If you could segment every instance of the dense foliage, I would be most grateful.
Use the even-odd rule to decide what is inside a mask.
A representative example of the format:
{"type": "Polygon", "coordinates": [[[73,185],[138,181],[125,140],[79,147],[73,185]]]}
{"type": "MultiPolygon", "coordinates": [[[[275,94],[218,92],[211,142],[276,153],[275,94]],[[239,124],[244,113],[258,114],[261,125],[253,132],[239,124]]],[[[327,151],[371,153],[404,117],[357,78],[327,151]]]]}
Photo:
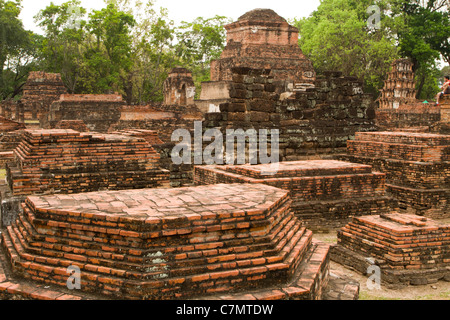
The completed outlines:
{"type": "Polygon", "coordinates": [[[449,64],[449,52],[450,18],[448,10],[449,0],[407,0],[382,0],[378,1],[368,0],[323,0],[318,8],[310,17],[294,21],[301,34],[300,45],[306,55],[312,60],[317,71],[332,70],[337,70],[364,80],[367,90],[376,94],[382,88],[383,82],[393,60],[400,57],[405,57],[413,60],[417,81],[417,98],[432,98],[438,90],[437,84],[439,76],[438,63],[441,58],[449,64]],[[374,13],[378,15],[379,23],[375,28],[373,21],[374,13]],[[369,9],[375,3],[381,11],[373,11],[369,9]]]}

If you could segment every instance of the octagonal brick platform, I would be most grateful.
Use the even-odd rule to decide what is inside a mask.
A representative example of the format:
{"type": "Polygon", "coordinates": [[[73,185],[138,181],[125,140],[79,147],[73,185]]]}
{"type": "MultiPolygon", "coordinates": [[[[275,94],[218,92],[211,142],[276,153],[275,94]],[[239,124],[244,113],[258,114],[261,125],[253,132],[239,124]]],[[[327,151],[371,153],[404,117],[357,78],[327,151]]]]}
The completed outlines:
{"type": "Polygon", "coordinates": [[[195,167],[194,182],[199,185],[222,183],[236,183],[265,184],[288,190],[293,201],[292,208],[297,217],[303,221],[308,228],[314,231],[323,231],[327,232],[345,226],[353,216],[360,216],[372,214],[387,214],[395,207],[395,200],[385,195],[385,174],[373,171],[370,165],[331,160],[309,160],[309,161],[279,162],[276,167],[271,164],[251,165],[230,165],[220,166],[216,165],[195,167]]]}
{"type": "Polygon", "coordinates": [[[233,297],[253,293],[255,298],[320,299],[328,280],[329,270],[329,245],[312,242],[312,235],[291,212],[288,191],[265,185],[224,184],[220,185],[172,189],[150,189],[98,192],[68,195],[34,196],[28,197],[17,220],[2,233],[2,244],[15,275],[53,285],[66,286],[68,266],[78,266],[81,270],[82,291],[130,299],[188,299],[223,294],[233,297]]]}
{"type": "Polygon", "coordinates": [[[381,273],[381,281],[391,286],[416,285],[422,285],[443,280],[450,281],[450,224],[441,224],[429,218],[413,215],[393,213],[394,214],[357,217],[345,227],[338,231],[338,243],[332,249],[332,260],[366,274],[369,266],[376,265],[380,267],[381,273]]]}

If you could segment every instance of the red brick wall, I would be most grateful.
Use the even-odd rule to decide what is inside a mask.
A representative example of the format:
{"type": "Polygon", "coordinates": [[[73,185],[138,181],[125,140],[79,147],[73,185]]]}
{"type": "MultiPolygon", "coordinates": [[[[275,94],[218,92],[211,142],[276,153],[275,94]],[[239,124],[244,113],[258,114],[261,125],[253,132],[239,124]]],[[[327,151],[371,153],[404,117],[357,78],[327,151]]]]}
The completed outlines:
{"type": "Polygon", "coordinates": [[[168,172],[160,170],[158,166],[159,154],[143,139],[117,135],[105,135],[81,133],[71,130],[54,129],[56,130],[25,130],[22,142],[14,151],[16,163],[8,164],[7,179],[14,196],[47,193],[51,192],[68,193],[85,192],[106,189],[128,189],[163,186],[168,186],[168,172]]]}

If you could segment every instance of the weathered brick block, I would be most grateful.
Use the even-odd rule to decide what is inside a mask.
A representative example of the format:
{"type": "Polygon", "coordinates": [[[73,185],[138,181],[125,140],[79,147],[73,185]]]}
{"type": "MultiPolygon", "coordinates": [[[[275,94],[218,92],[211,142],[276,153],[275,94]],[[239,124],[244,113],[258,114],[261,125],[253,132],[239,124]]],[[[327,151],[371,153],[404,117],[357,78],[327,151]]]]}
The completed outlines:
{"type": "Polygon", "coordinates": [[[288,191],[260,184],[234,184],[172,189],[149,189],[96,192],[70,195],[30,196],[23,205],[23,212],[18,218],[2,235],[2,244],[12,264],[12,270],[26,278],[37,280],[50,284],[65,285],[63,268],[74,264],[81,269],[82,291],[106,294],[120,298],[157,299],[191,298],[221,292],[234,293],[249,290],[288,286],[292,288],[291,279],[295,274],[300,282],[308,282],[307,287],[314,287],[317,293],[300,295],[305,299],[319,299],[328,278],[329,255],[328,246],[312,244],[312,235],[291,212],[288,191]],[[56,277],[61,280],[55,284],[56,277]]]}
{"type": "Polygon", "coordinates": [[[414,215],[395,214],[358,217],[338,232],[338,244],[332,250],[332,260],[350,266],[366,275],[367,269],[371,264],[381,268],[381,282],[395,285],[404,284],[423,284],[432,283],[448,277],[450,273],[448,257],[450,253],[450,226],[437,223],[430,219],[414,215]]]}
{"type": "Polygon", "coordinates": [[[355,141],[348,141],[348,156],[341,156],[340,159],[370,165],[381,172],[386,173],[387,191],[397,199],[401,208],[407,213],[417,214],[435,218],[444,218],[449,216],[450,208],[450,136],[435,134],[407,132],[366,132],[356,133],[355,141]]]}
{"type": "Polygon", "coordinates": [[[370,166],[338,161],[317,160],[305,161],[281,162],[275,170],[267,165],[217,166],[195,166],[194,182],[200,185],[220,183],[262,183],[290,191],[293,202],[292,207],[297,216],[305,222],[310,229],[318,231],[325,231],[344,226],[352,216],[386,213],[395,205],[394,201],[385,195],[385,174],[373,172],[370,166]]]}

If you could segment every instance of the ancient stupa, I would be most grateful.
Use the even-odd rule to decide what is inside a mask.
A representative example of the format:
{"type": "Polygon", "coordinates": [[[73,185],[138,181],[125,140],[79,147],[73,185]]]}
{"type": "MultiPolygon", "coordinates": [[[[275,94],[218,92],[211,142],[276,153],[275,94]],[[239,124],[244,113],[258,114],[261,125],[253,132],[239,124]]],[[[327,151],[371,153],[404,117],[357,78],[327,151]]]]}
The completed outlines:
{"type": "Polygon", "coordinates": [[[211,62],[211,81],[203,83],[200,100],[195,102],[203,112],[217,112],[219,105],[229,99],[229,91],[228,84],[232,79],[232,67],[242,67],[256,69],[270,69],[275,81],[290,81],[293,87],[297,85],[303,85],[312,86],[317,76],[311,62],[303,53],[298,44],[299,32],[297,28],[288,24],[286,20],[270,9],[255,9],[241,16],[237,21],[225,26],[227,33],[227,44],[219,59],[211,62]]]}

